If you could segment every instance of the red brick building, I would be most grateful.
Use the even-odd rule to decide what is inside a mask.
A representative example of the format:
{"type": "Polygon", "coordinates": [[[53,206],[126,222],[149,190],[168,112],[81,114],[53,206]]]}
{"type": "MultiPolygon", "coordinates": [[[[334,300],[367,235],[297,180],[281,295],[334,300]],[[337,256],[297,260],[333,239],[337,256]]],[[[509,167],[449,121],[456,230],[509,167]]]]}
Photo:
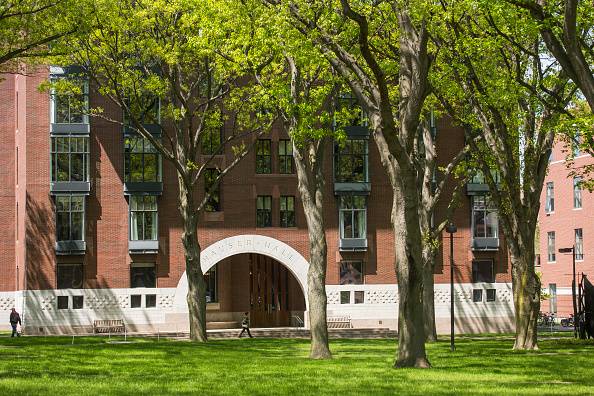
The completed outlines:
{"type": "Polygon", "coordinates": [[[580,187],[580,178],[572,176],[572,171],[592,162],[592,158],[589,154],[581,153],[578,148],[560,140],[554,147],[550,160],[548,172],[543,189],[539,217],[540,241],[540,258],[539,262],[543,288],[550,297],[541,304],[541,311],[556,313],[558,318],[567,317],[573,312],[571,285],[572,281],[572,253],[559,253],[559,248],[571,248],[575,246],[577,282],[581,279],[581,273],[594,277],[594,265],[591,259],[594,255],[594,246],[591,242],[594,234],[594,198],[590,192],[580,187]],[[574,157],[572,161],[565,160],[569,156],[574,157]]]}
{"type": "MultiPolygon", "coordinates": [[[[6,314],[13,305],[21,310],[27,332],[87,331],[95,319],[124,319],[132,330],[187,330],[186,284],[181,235],[181,224],[177,209],[177,179],[172,165],[161,160],[149,143],[128,133],[126,127],[77,113],[68,97],[47,94],[37,88],[49,77],[66,78],[68,70],[56,68],[32,75],[5,75],[0,85],[1,180],[2,186],[0,219],[4,225],[0,245],[3,259],[0,263],[0,314],[6,314]]],[[[253,326],[286,326],[307,317],[306,285],[308,238],[286,133],[278,128],[256,144],[256,149],[225,177],[218,193],[200,219],[199,236],[202,249],[202,268],[208,275],[208,318],[211,327],[235,326],[242,312],[251,311],[253,326]]],[[[374,143],[361,125],[348,130],[349,138],[345,147],[331,145],[325,166],[327,180],[325,202],[328,249],[327,289],[329,315],[348,315],[354,327],[396,327],[398,294],[394,266],[393,240],[390,222],[391,190],[374,143]]],[[[478,177],[466,186],[467,195],[453,219],[459,229],[455,236],[455,255],[457,326],[464,331],[486,331],[509,330],[513,322],[510,270],[504,243],[499,233],[496,212],[491,209],[486,196],[488,190],[478,177]]],[[[449,328],[449,254],[438,257],[435,298],[438,329],[442,332],[449,328]]],[[[463,133],[442,120],[436,124],[441,158],[450,158],[463,144],[463,133]]],[[[100,106],[116,120],[122,111],[93,93],[82,97],[92,107],[100,106]]],[[[232,159],[229,152],[215,157],[221,165],[232,159]]],[[[449,246],[448,236],[444,234],[444,246],[449,246]]],[[[228,124],[219,133],[229,133],[228,124]]]]}

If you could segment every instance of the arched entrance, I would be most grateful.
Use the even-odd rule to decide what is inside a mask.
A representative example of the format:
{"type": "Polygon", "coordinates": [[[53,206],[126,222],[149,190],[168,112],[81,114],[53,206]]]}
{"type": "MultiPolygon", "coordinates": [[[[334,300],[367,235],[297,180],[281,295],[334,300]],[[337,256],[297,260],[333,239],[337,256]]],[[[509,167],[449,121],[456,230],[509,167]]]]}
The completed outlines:
{"type": "MultiPolygon", "coordinates": [[[[283,242],[270,237],[258,235],[242,235],[226,238],[211,245],[201,252],[201,268],[205,274],[219,262],[224,262],[226,266],[235,261],[236,256],[249,258],[249,280],[244,283],[243,287],[249,288],[253,320],[261,322],[253,324],[258,326],[273,318],[262,311],[262,302],[265,297],[264,293],[270,294],[270,286],[282,289],[288,284],[283,279],[283,271],[288,270],[300,286],[305,302],[305,311],[309,306],[307,296],[307,275],[309,264],[305,258],[294,249],[283,242]],[[279,271],[278,262],[284,267],[279,271]],[[262,285],[262,289],[258,291],[258,285],[262,285]]],[[[187,278],[184,272],[178,284],[175,296],[175,305],[178,310],[187,312],[186,297],[188,289],[187,278]]],[[[269,307],[263,310],[270,312],[269,307]]],[[[280,300],[275,300],[277,305],[280,300]]]]}

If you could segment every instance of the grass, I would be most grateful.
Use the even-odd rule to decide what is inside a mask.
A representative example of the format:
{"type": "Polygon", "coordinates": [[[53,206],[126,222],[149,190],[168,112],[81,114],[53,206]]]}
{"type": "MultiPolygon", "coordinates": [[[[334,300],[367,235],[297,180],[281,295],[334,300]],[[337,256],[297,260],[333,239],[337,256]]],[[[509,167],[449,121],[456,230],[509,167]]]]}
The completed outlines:
{"type": "Polygon", "coordinates": [[[489,337],[479,339],[463,338],[458,340],[456,353],[449,352],[449,342],[445,340],[428,345],[428,353],[434,368],[427,370],[391,369],[396,345],[393,340],[332,340],[331,347],[335,358],[330,361],[311,361],[307,359],[308,340],[267,339],[216,340],[204,345],[181,341],[159,341],[148,339],[133,339],[131,343],[106,343],[107,338],[87,337],[76,338],[73,346],[69,337],[24,337],[14,339],[0,336],[0,394],[116,395],[143,394],[267,395],[274,394],[300,395],[315,394],[340,395],[361,394],[484,395],[488,394],[507,395],[594,394],[594,341],[578,341],[567,337],[541,340],[539,352],[511,352],[512,340],[489,337]]]}

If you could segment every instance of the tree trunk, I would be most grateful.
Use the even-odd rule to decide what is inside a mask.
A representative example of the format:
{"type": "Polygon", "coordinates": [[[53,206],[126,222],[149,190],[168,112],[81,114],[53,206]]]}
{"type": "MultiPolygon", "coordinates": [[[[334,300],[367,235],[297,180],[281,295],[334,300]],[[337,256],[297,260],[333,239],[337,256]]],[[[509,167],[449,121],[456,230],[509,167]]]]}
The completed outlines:
{"type": "Polygon", "coordinates": [[[327,321],[327,298],[325,286],[327,259],[327,249],[323,213],[323,197],[324,177],[322,171],[323,154],[325,147],[323,142],[314,143],[310,142],[304,147],[298,147],[293,140],[293,149],[298,179],[298,186],[307,222],[310,247],[310,258],[307,278],[308,284],[309,318],[311,336],[310,359],[331,359],[332,355],[329,348],[327,321]]]}
{"type": "Polygon", "coordinates": [[[537,340],[537,321],[540,309],[540,296],[541,288],[540,281],[534,270],[534,246],[521,250],[521,255],[516,255],[512,254],[512,280],[515,312],[516,332],[516,336],[513,349],[518,350],[533,350],[538,349],[537,340]]]}
{"type": "Polygon", "coordinates": [[[189,314],[190,332],[190,338],[192,341],[207,342],[206,323],[206,284],[200,262],[200,255],[201,249],[198,241],[197,232],[197,228],[198,214],[195,209],[192,192],[187,188],[185,183],[181,177],[178,177],[179,183],[179,208],[183,223],[183,229],[182,240],[186,265],[186,274],[188,282],[188,288],[187,301],[189,314]]]}
{"type": "Polygon", "coordinates": [[[435,260],[435,250],[429,247],[424,247],[423,252],[423,261],[425,266],[425,270],[423,273],[423,312],[424,318],[425,340],[427,342],[433,342],[437,341],[436,325],[435,320],[434,276],[435,260]]]}
{"type": "MultiPolygon", "coordinates": [[[[396,270],[398,281],[399,304],[398,321],[398,335],[399,345],[395,367],[406,367],[429,368],[430,364],[427,358],[425,348],[424,314],[423,303],[423,274],[425,270],[421,256],[421,236],[417,209],[418,201],[411,190],[404,192],[404,187],[394,188],[394,196],[392,214],[395,242],[396,270]]],[[[416,184],[405,177],[402,181],[402,185],[415,186],[416,184]]]]}

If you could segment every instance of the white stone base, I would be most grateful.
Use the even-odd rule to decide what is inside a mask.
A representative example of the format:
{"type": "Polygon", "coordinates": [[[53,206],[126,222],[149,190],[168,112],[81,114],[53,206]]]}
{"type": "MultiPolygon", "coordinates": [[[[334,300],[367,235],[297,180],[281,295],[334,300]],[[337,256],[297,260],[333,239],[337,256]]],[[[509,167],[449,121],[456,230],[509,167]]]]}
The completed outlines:
{"type": "MultiPolygon", "coordinates": [[[[100,319],[124,319],[129,332],[188,332],[187,307],[177,303],[186,299],[179,295],[180,289],[173,288],[137,289],[93,289],[41,290],[0,293],[0,329],[9,330],[8,318],[12,307],[16,307],[21,314],[26,334],[64,334],[92,332],[93,321],[100,319]],[[72,309],[71,296],[84,295],[83,309],[72,309]],[[157,294],[156,308],[145,308],[145,298],[146,294],[157,294]],[[57,296],[69,296],[69,309],[57,309],[57,296]],[[142,308],[130,308],[131,295],[142,295],[142,308]]],[[[507,332],[514,330],[514,314],[511,284],[506,283],[484,284],[456,284],[455,293],[455,315],[456,333],[507,332]],[[483,291],[483,302],[472,302],[472,289],[496,289],[496,301],[486,302],[486,291],[483,291]]],[[[329,316],[350,315],[354,328],[386,328],[397,330],[398,286],[391,284],[374,285],[327,285],[329,316]],[[354,304],[354,291],[364,291],[364,303],[354,304]],[[341,304],[341,292],[350,292],[349,304],[341,304]]],[[[438,333],[448,334],[450,330],[450,307],[449,284],[436,284],[435,291],[436,324],[438,333]]]]}

